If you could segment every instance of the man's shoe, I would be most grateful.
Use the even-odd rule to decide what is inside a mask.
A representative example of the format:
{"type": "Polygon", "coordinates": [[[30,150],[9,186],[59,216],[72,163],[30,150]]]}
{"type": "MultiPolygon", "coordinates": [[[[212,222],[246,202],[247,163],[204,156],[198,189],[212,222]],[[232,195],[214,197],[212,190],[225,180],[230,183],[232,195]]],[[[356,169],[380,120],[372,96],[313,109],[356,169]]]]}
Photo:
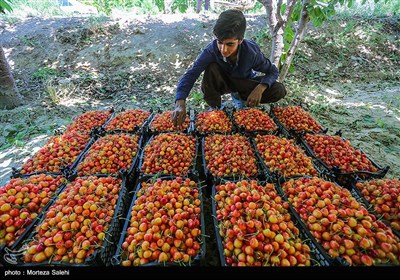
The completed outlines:
{"type": "Polygon", "coordinates": [[[228,104],[227,102],[222,102],[221,105],[220,110],[222,110],[229,105],[228,104]]]}
{"type": "Polygon", "coordinates": [[[239,93],[237,92],[233,92],[232,94],[231,92],[231,96],[234,103],[236,109],[243,109],[245,105],[246,101],[241,99],[239,93]]]}

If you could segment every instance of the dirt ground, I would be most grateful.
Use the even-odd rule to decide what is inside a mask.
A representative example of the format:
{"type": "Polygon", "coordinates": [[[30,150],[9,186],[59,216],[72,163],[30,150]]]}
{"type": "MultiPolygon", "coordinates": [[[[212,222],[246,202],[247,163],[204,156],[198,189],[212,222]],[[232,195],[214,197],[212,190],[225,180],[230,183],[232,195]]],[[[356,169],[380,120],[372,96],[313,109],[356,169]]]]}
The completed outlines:
{"type": "MultiPolygon", "coordinates": [[[[65,127],[76,116],[88,110],[113,108],[117,111],[126,108],[142,108],[156,110],[168,110],[173,108],[175,86],[179,78],[198,54],[212,39],[212,26],[217,15],[209,14],[187,14],[183,15],[165,15],[161,18],[149,16],[137,17],[133,16],[110,19],[94,17],[85,17],[46,19],[28,18],[12,24],[0,19],[0,43],[4,49],[18,87],[24,98],[24,105],[12,110],[0,110],[0,186],[9,181],[13,167],[18,168],[42,146],[57,129],[65,127]]],[[[296,70],[287,76],[288,97],[278,104],[285,105],[300,101],[304,103],[312,115],[330,132],[342,131],[342,136],[348,139],[381,166],[390,166],[386,178],[400,178],[400,95],[399,68],[400,60],[399,25],[396,21],[387,32],[393,35],[394,41],[389,44],[378,46],[383,51],[380,58],[352,56],[344,59],[348,63],[347,68],[336,68],[336,53],[331,53],[319,45],[318,38],[321,34],[311,32],[310,38],[304,42],[304,50],[301,54],[307,54],[306,47],[314,51],[304,63],[299,58],[296,70]],[[333,70],[339,73],[328,79],[326,75],[327,68],[333,65],[333,70]],[[391,63],[384,63],[389,56],[391,63]],[[381,60],[379,66],[374,59],[381,60]]],[[[266,18],[262,15],[249,15],[247,37],[259,38],[266,29],[266,18]]],[[[188,101],[189,108],[205,109],[200,93],[199,80],[196,84],[188,101]]],[[[218,262],[216,255],[212,253],[208,263],[214,264],[218,262]]],[[[264,50],[269,55],[267,43],[264,50]]]]}

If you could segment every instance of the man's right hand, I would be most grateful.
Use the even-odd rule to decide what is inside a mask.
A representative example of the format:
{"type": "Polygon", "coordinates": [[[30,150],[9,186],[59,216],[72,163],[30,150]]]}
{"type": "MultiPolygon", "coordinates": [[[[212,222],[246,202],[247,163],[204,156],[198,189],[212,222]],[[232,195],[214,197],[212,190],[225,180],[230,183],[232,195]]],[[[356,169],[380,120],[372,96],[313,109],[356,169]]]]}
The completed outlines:
{"type": "Polygon", "coordinates": [[[175,104],[175,108],[173,112],[172,113],[172,121],[174,125],[176,128],[180,128],[184,122],[186,117],[186,101],[184,100],[177,100],[175,104]]]}

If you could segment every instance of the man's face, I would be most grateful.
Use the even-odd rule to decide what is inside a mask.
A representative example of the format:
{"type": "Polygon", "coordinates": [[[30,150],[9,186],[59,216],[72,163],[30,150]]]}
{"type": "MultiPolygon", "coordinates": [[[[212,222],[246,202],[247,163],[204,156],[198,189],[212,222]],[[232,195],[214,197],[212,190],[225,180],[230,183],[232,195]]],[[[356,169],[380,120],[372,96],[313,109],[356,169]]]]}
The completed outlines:
{"type": "Polygon", "coordinates": [[[241,44],[242,40],[234,38],[229,38],[221,41],[217,39],[217,42],[219,50],[223,57],[229,58],[233,58],[237,54],[238,46],[241,44]]]}

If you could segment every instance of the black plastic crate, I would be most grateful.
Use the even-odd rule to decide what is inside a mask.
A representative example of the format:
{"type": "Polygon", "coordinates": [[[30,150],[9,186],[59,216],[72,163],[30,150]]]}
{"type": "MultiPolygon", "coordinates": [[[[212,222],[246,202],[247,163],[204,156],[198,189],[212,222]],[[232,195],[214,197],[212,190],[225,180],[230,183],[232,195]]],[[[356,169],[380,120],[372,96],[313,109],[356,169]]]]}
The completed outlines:
{"type": "MultiPolygon", "coordinates": [[[[361,154],[365,155],[371,164],[379,171],[373,172],[362,170],[350,172],[342,172],[338,166],[329,167],[322,159],[318,157],[310,146],[304,138],[304,134],[298,137],[299,144],[301,145],[308,155],[312,157],[314,165],[320,170],[327,175],[331,177],[342,186],[346,187],[353,181],[357,178],[364,179],[379,178],[383,178],[389,170],[390,166],[383,167],[378,164],[360,149],[352,147],[357,150],[360,150],[361,154]]],[[[346,141],[346,139],[341,136],[341,131],[337,131],[333,136],[338,136],[346,141]]]]}
{"type": "MultiPolygon", "coordinates": [[[[255,160],[255,165],[257,169],[257,170],[256,174],[248,176],[239,174],[233,174],[228,176],[226,175],[221,176],[215,175],[213,175],[209,168],[207,166],[207,160],[205,159],[205,155],[204,151],[205,147],[205,139],[207,136],[202,137],[201,142],[201,153],[203,169],[203,173],[206,180],[209,184],[213,184],[214,181],[220,179],[232,180],[235,181],[241,179],[255,179],[264,180],[264,174],[262,165],[261,165],[253,146],[251,142],[251,138],[248,136],[243,135],[239,134],[230,134],[226,136],[232,136],[236,135],[243,136],[245,137],[249,145],[250,150],[251,150],[256,161],[255,160]]],[[[214,134],[209,134],[212,135],[214,134]]]]}
{"type": "Polygon", "coordinates": [[[102,128],[105,132],[106,133],[114,132],[117,133],[128,133],[126,134],[142,133],[146,128],[153,115],[152,110],[149,111],[137,108],[138,109],[125,109],[123,108],[122,110],[114,115],[113,118],[108,121],[107,124],[103,125],[102,128]],[[124,117],[130,113],[137,114],[141,113],[146,114],[142,117],[144,117],[142,121],[136,121],[139,122],[129,129],[124,129],[119,127],[115,128],[111,128],[109,127],[113,122],[113,121],[124,117]],[[147,114],[149,116],[145,116],[147,114]]]}
{"type": "MultiPolygon", "coordinates": [[[[63,176],[68,177],[73,171],[79,163],[81,159],[82,155],[93,144],[93,138],[88,136],[88,140],[84,147],[76,157],[74,161],[64,164],[60,166],[60,171],[56,171],[56,172],[45,170],[41,170],[37,169],[36,171],[29,173],[23,173],[23,167],[25,163],[19,168],[12,167],[12,171],[11,178],[16,178],[24,176],[29,176],[41,174],[46,174],[54,176],[63,176]]],[[[31,159],[35,157],[37,153],[35,153],[35,154],[31,159]]]]}
{"type": "MultiPolygon", "coordinates": [[[[331,258],[325,251],[315,240],[312,236],[310,238],[311,233],[305,228],[300,218],[292,208],[289,203],[289,208],[287,208],[288,213],[289,213],[294,224],[299,230],[299,234],[298,236],[302,241],[305,244],[310,248],[310,258],[311,266],[328,266],[343,265],[341,264],[331,258]]],[[[217,219],[217,208],[216,203],[214,198],[216,194],[216,186],[220,184],[224,184],[228,182],[232,182],[236,183],[240,181],[231,181],[222,179],[212,186],[212,195],[211,204],[213,216],[213,220],[216,236],[218,251],[220,259],[221,266],[228,266],[223,250],[223,243],[221,237],[219,233],[219,222],[217,219]]],[[[263,181],[257,181],[258,185],[264,186],[268,182],[263,181]]],[[[282,195],[277,191],[276,184],[272,183],[278,196],[282,195]]]]}
{"type": "Polygon", "coordinates": [[[66,131],[66,132],[73,131],[71,130],[77,131],[82,134],[87,134],[91,136],[92,136],[96,135],[97,131],[107,125],[108,123],[113,117],[115,113],[113,108],[108,109],[110,110],[101,110],[89,111],[85,112],[82,114],[75,117],[71,123],[67,126],[66,131]],[[97,125],[92,125],[90,129],[89,130],[85,128],[83,131],[79,129],[75,130],[74,125],[79,121],[78,119],[85,114],[89,113],[87,112],[108,112],[109,114],[108,118],[97,125]]]}
{"type": "MultiPolygon", "coordinates": [[[[172,117],[170,114],[174,111],[165,111],[157,110],[159,111],[153,113],[149,120],[145,131],[147,138],[151,138],[151,136],[162,133],[181,133],[188,134],[192,132],[193,128],[193,118],[194,118],[192,109],[191,111],[190,109],[188,114],[187,112],[187,118],[188,120],[187,127],[183,127],[183,129],[176,129],[175,127],[170,129],[165,129],[161,130],[157,128],[153,127],[153,125],[158,118],[163,114],[166,114],[166,117],[172,117]]],[[[168,120],[170,127],[173,127],[172,120],[168,120]]]]}
{"type": "Polygon", "coordinates": [[[143,136],[139,133],[137,132],[132,134],[128,133],[120,133],[116,131],[111,132],[107,133],[103,136],[100,136],[100,138],[97,138],[93,144],[83,153],[82,153],[79,161],[75,169],[70,172],[69,175],[72,176],[87,176],[91,175],[96,176],[104,176],[102,175],[111,176],[119,176],[120,173],[124,173],[128,175],[129,176],[131,176],[133,172],[134,172],[138,162],[140,153],[141,153],[141,149],[143,140],[143,136]],[[99,173],[87,174],[86,172],[82,174],[79,169],[80,165],[84,163],[86,158],[91,151],[94,145],[100,141],[105,135],[119,135],[136,136],[138,137],[137,148],[136,153],[132,160],[132,162],[129,167],[128,169],[121,168],[117,172],[113,173],[99,173]]]}
{"type": "Polygon", "coordinates": [[[362,204],[363,204],[368,211],[370,213],[377,217],[377,218],[383,222],[389,227],[390,227],[393,233],[399,238],[400,238],[400,231],[399,231],[395,229],[390,225],[390,221],[387,220],[381,215],[376,212],[374,204],[370,203],[361,192],[359,188],[355,185],[359,182],[365,182],[375,180],[377,179],[365,180],[358,180],[356,179],[347,187],[353,196],[362,204]]]}
{"type": "Polygon", "coordinates": [[[273,103],[270,108],[270,112],[269,113],[272,118],[281,130],[283,135],[284,135],[289,138],[294,138],[298,137],[299,134],[304,133],[322,134],[326,134],[328,130],[328,128],[324,128],[306,109],[302,104],[292,106],[288,106],[291,107],[298,106],[306,112],[309,116],[311,118],[318,124],[321,126],[321,130],[303,130],[301,131],[297,130],[297,131],[292,128],[288,128],[284,123],[280,121],[278,117],[274,112],[273,110],[278,107],[280,108],[284,108],[286,107],[275,106],[273,103]]]}
{"type": "MultiPolygon", "coordinates": [[[[259,134],[263,135],[265,134],[269,134],[276,135],[282,132],[279,130],[281,130],[269,114],[265,109],[266,108],[257,109],[259,108],[244,108],[246,109],[239,110],[233,109],[230,114],[231,114],[230,119],[231,117],[232,122],[238,133],[246,135],[252,137],[254,137],[259,134]],[[235,117],[235,113],[238,112],[243,112],[247,110],[247,111],[252,110],[257,110],[264,114],[270,119],[271,123],[274,127],[270,129],[249,129],[244,126],[239,124],[236,119],[235,117]]],[[[263,123],[259,123],[258,122],[259,127],[263,125],[263,123]]],[[[259,122],[262,120],[256,120],[259,122]]]]}
{"type": "MultiPolygon", "coordinates": [[[[283,184],[288,181],[280,180],[276,186],[278,191],[283,199],[289,203],[290,208],[292,208],[293,213],[298,219],[300,223],[306,231],[306,232],[309,237],[314,243],[327,257],[331,261],[333,265],[338,266],[350,266],[350,265],[345,258],[339,256],[334,258],[330,256],[327,252],[319,243],[310,231],[309,231],[305,222],[300,216],[300,215],[295,209],[290,202],[286,194],[283,189],[283,184]]],[[[388,267],[397,266],[393,263],[384,262],[375,264],[375,266],[384,267],[388,267]]],[[[363,203],[359,201],[359,197],[356,196],[358,195],[354,195],[353,196],[354,192],[349,191],[351,195],[357,202],[361,204],[361,207],[365,207],[363,203]]],[[[311,179],[316,177],[304,176],[300,176],[292,179],[295,180],[302,178],[311,179]]],[[[338,185],[337,182],[330,182],[336,185],[340,190],[344,187],[338,185]]],[[[383,223],[380,224],[385,228],[386,231],[390,227],[383,223]]],[[[368,215],[375,215],[365,209],[364,210],[370,213],[368,215]]],[[[392,237],[396,238],[395,234],[393,233],[392,237]]],[[[368,251],[370,256],[373,252],[368,251]]],[[[376,216],[371,218],[375,219],[376,216]]],[[[361,247],[359,250],[363,250],[361,247]]],[[[324,180],[326,179],[318,178],[324,180]]],[[[329,182],[331,181],[326,181],[329,182]]]]}
{"type": "MultiPolygon", "coordinates": [[[[257,147],[256,139],[252,137],[251,141],[259,162],[263,169],[264,170],[266,179],[273,182],[278,182],[281,178],[286,179],[288,179],[294,177],[306,175],[312,175],[310,174],[294,174],[290,176],[284,176],[281,172],[277,170],[271,171],[271,169],[267,166],[261,153],[257,147]]],[[[316,172],[315,176],[322,176],[325,172],[324,168],[323,170],[322,170],[318,168],[319,167],[314,164],[313,158],[304,153],[304,156],[309,158],[312,164],[312,165],[316,172]]],[[[299,152],[304,152],[304,150],[295,142],[293,142],[293,145],[298,148],[299,152]]],[[[288,140],[290,140],[290,138],[284,137],[288,140]]],[[[281,138],[282,140],[281,136],[276,136],[281,138]]]]}
{"type": "MultiPolygon", "coordinates": [[[[230,134],[237,133],[237,128],[234,124],[230,111],[225,107],[221,110],[217,109],[212,109],[207,111],[195,112],[194,111],[193,129],[196,134],[200,137],[204,137],[211,134],[230,134]],[[210,131],[199,130],[197,126],[197,122],[199,119],[199,114],[203,113],[206,114],[211,114],[215,113],[216,114],[220,114],[221,111],[226,117],[228,123],[230,127],[229,131],[224,131],[220,129],[213,129],[215,128],[210,129],[210,131]]],[[[218,116],[214,117],[217,118],[218,116]]]]}
{"type": "Polygon", "coordinates": [[[300,231],[302,235],[302,239],[308,240],[309,245],[315,255],[317,260],[316,265],[327,266],[348,266],[348,263],[343,259],[339,257],[333,258],[327,254],[326,250],[317,242],[304,223],[301,218],[290,203],[289,206],[290,212],[292,216],[296,221],[296,225],[300,228],[300,231]]]}
{"type": "MultiPolygon", "coordinates": [[[[54,175],[46,174],[51,176],[55,179],[58,177],[65,180],[59,184],[57,188],[54,192],[50,197],[49,201],[43,206],[41,210],[35,218],[31,220],[29,224],[21,234],[15,239],[14,243],[10,245],[4,244],[0,245],[0,263],[5,266],[9,266],[14,265],[17,263],[15,254],[19,253],[18,249],[22,243],[27,237],[34,228],[40,221],[42,217],[43,213],[45,213],[53,204],[59,193],[63,191],[66,185],[67,181],[63,176],[59,175],[54,175]]],[[[33,177],[37,175],[24,175],[19,178],[23,178],[27,179],[33,177]]]]}
{"type": "MultiPolygon", "coordinates": [[[[144,176],[160,176],[164,175],[179,176],[188,176],[189,173],[196,174],[197,172],[196,167],[197,169],[197,160],[199,149],[199,142],[198,138],[193,132],[191,133],[182,133],[166,132],[162,132],[164,133],[159,133],[152,135],[144,145],[139,156],[137,167],[137,173],[144,176]],[[169,173],[157,172],[159,173],[146,173],[141,170],[143,163],[145,155],[145,150],[147,146],[151,145],[151,143],[154,139],[156,137],[160,137],[163,135],[167,135],[168,133],[172,135],[180,135],[190,137],[194,137],[195,141],[195,153],[192,161],[187,172],[180,174],[173,174],[173,172],[169,173]]],[[[162,157],[161,154],[160,157],[162,157]]]]}
{"type": "Polygon", "coordinates": [[[130,225],[130,223],[132,212],[132,207],[134,206],[137,199],[137,194],[142,188],[142,182],[154,182],[158,180],[163,180],[172,181],[178,178],[182,178],[182,180],[188,179],[192,180],[196,182],[199,195],[199,198],[201,202],[200,207],[201,211],[200,216],[200,230],[201,228],[200,242],[201,246],[200,251],[189,263],[184,263],[168,261],[169,262],[162,263],[155,261],[140,265],[144,267],[181,266],[200,266],[204,261],[204,257],[206,252],[205,231],[205,224],[203,203],[202,192],[202,188],[203,188],[196,175],[190,174],[186,177],[173,176],[169,175],[159,176],[144,176],[140,177],[137,181],[137,185],[131,202],[128,211],[122,231],[115,253],[112,258],[112,266],[123,266],[122,263],[124,258],[127,258],[122,247],[127,235],[127,230],[130,225]]]}
{"type": "MultiPolygon", "coordinates": [[[[121,178],[121,186],[119,192],[119,196],[114,209],[114,214],[110,221],[108,229],[104,232],[105,234],[104,240],[100,248],[96,248],[94,252],[88,257],[87,257],[83,263],[74,263],[58,261],[46,261],[35,263],[25,263],[23,255],[30,242],[35,239],[38,232],[38,228],[45,219],[46,215],[44,212],[39,221],[35,224],[35,229],[33,229],[25,240],[16,247],[15,255],[10,258],[17,261],[15,265],[22,267],[50,266],[59,267],[75,267],[98,266],[110,266],[111,262],[111,257],[115,249],[121,230],[122,226],[123,213],[126,208],[126,205],[128,196],[126,186],[126,176],[121,178]]],[[[91,176],[95,177],[109,177],[118,178],[116,177],[104,175],[100,176],[91,176]]],[[[64,192],[69,188],[66,186],[63,190],[64,192]]],[[[89,176],[84,176],[81,178],[88,178],[89,176]]],[[[51,205],[47,210],[51,211],[51,205]]],[[[56,200],[52,205],[52,206],[56,204],[56,200]]]]}
{"type": "MultiPolygon", "coordinates": [[[[282,183],[286,182],[282,177],[275,186],[277,191],[282,198],[289,203],[289,208],[293,217],[297,220],[298,226],[302,228],[303,232],[308,238],[308,239],[312,241],[312,247],[317,249],[324,257],[324,258],[329,264],[329,266],[350,266],[343,258],[339,257],[332,258],[326,251],[318,242],[309,230],[303,220],[297,212],[289,201],[282,187],[282,183]]],[[[290,178],[295,180],[303,177],[308,178],[313,178],[310,176],[297,176],[292,178],[290,178]]]]}

